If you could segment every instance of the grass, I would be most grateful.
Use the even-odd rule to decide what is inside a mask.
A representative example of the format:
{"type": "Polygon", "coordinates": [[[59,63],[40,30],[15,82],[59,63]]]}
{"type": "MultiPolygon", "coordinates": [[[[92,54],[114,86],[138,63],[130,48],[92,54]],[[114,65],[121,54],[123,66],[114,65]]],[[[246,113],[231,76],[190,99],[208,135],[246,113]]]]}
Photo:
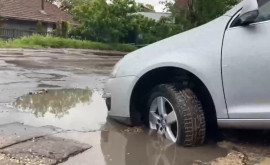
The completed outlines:
{"type": "Polygon", "coordinates": [[[109,44],[97,42],[87,41],[78,40],[55,37],[45,36],[33,35],[35,36],[24,37],[10,41],[4,41],[0,40],[0,48],[74,48],[83,49],[104,50],[113,50],[117,51],[130,52],[136,50],[136,47],[132,45],[124,44],[109,44]]]}

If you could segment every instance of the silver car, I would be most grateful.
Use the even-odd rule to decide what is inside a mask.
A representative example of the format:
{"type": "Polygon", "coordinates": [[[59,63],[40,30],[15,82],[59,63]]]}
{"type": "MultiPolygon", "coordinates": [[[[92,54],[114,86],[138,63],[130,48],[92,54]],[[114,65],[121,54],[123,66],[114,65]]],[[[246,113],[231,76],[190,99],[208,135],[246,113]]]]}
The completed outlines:
{"type": "Polygon", "coordinates": [[[104,97],[107,103],[109,116],[130,125],[146,124],[149,128],[154,130],[176,143],[185,146],[193,146],[202,144],[205,140],[206,131],[210,131],[211,127],[261,129],[270,128],[270,4],[270,0],[245,0],[238,5],[220,17],[202,26],[158,42],[129,54],[122,59],[115,67],[106,85],[104,97]]]}

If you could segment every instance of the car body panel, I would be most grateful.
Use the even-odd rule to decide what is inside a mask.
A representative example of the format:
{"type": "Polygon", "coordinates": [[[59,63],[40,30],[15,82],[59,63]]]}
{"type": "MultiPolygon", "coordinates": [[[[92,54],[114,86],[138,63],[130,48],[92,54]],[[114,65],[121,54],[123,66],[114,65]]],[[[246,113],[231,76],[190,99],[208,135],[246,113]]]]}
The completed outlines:
{"type": "Polygon", "coordinates": [[[221,52],[223,36],[226,26],[231,17],[223,16],[207,24],[189,31],[174,36],[133,52],[128,55],[120,62],[116,77],[130,76],[131,75],[140,77],[153,69],[163,67],[176,67],[184,69],[194,74],[205,84],[213,98],[217,112],[217,118],[228,118],[228,116],[223,91],[221,71],[221,52]]]}
{"type": "Polygon", "coordinates": [[[244,129],[270,129],[270,119],[218,119],[218,123],[219,127],[223,128],[227,128],[244,129]]]}
{"type": "Polygon", "coordinates": [[[124,77],[116,78],[112,78],[108,80],[107,84],[105,86],[105,92],[106,90],[104,97],[110,97],[111,99],[111,109],[108,114],[110,115],[108,116],[113,116],[116,118],[123,118],[123,120],[125,120],[124,118],[129,118],[130,116],[130,110],[129,112],[130,104],[130,100],[133,87],[137,81],[139,79],[135,76],[126,76],[124,77]]]}
{"type": "Polygon", "coordinates": [[[228,29],[225,34],[223,50],[223,73],[224,89],[230,118],[243,119],[270,119],[270,77],[269,79],[270,71],[270,49],[268,40],[270,35],[270,21],[262,22],[243,27],[241,26],[228,29]]]}

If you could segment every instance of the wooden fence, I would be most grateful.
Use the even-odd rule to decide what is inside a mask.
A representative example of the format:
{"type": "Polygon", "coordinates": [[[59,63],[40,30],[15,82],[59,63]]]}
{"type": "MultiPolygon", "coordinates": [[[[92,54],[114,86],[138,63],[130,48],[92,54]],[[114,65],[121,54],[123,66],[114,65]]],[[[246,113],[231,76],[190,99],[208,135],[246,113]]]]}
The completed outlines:
{"type": "Polygon", "coordinates": [[[13,29],[0,28],[0,38],[4,40],[13,39],[19,38],[25,36],[29,36],[37,34],[47,36],[54,36],[54,33],[51,32],[39,33],[35,31],[27,31],[23,30],[13,29]]]}

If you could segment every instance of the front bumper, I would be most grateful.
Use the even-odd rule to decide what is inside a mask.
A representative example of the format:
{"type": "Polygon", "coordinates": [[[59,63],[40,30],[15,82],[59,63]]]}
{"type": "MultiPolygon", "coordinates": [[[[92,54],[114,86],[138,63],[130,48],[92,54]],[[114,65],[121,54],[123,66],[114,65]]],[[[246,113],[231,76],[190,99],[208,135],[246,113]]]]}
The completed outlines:
{"type": "Polygon", "coordinates": [[[124,77],[112,78],[108,80],[107,84],[106,82],[103,98],[105,97],[108,110],[108,115],[113,118],[119,121],[129,125],[131,124],[130,119],[130,100],[134,86],[138,79],[136,76],[126,76],[124,77]]]}

